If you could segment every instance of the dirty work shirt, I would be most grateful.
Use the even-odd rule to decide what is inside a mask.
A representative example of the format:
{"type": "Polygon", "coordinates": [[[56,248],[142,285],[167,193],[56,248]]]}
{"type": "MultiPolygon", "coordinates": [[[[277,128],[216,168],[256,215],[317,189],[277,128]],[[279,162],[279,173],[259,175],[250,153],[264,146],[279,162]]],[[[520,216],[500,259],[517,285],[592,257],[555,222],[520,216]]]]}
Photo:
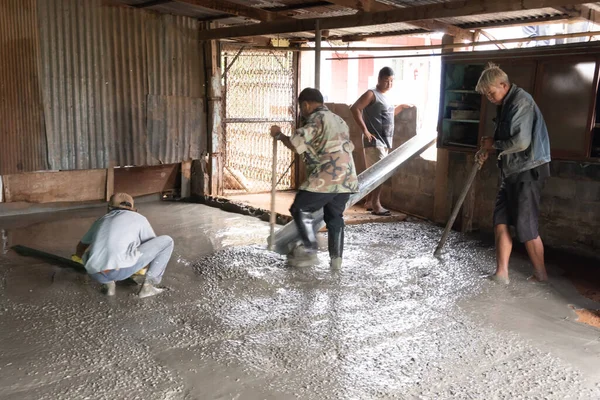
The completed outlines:
{"type": "Polygon", "coordinates": [[[297,153],[303,155],[307,170],[307,180],[300,186],[300,190],[323,193],[352,193],[358,191],[358,182],[352,154],[354,147],[350,139],[349,128],[343,119],[329,110],[326,106],[320,106],[312,113],[308,117],[304,126],[300,128],[291,136],[290,140],[297,153]]]}
{"type": "Polygon", "coordinates": [[[138,249],[141,243],[156,237],[155,233],[146,218],[136,212],[123,210],[113,210],[96,221],[85,235],[81,241],[84,244],[90,244],[88,250],[84,253],[83,260],[86,269],[89,274],[94,274],[106,270],[113,270],[131,267],[137,262],[141,255],[138,249]]]}
{"type": "Polygon", "coordinates": [[[375,136],[375,140],[370,141],[365,137],[363,137],[363,144],[365,148],[370,147],[381,147],[392,148],[394,132],[394,105],[390,102],[385,94],[375,88],[371,89],[376,99],[363,110],[363,120],[369,132],[375,136]]]}

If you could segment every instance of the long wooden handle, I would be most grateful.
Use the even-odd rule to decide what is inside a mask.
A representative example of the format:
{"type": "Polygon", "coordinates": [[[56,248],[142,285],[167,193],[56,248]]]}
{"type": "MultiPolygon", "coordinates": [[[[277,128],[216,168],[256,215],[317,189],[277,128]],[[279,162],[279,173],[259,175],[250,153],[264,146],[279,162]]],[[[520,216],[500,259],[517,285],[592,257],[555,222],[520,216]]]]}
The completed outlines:
{"type": "Polygon", "coordinates": [[[82,273],[86,273],[85,267],[81,264],[66,258],[60,256],[45,252],[35,249],[20,245],[16,245],[12,247],[15,252],[22,256],[31,257],[37,258],[44,261],[55,264],[62,267],[66,267],[74,269],[78,272],[82,273]]]}
{"type": "Polygon", "coordinates": [[[273,147],[272,170],[272,186],[271,190],[270,223],[269,250],[273,251],[274,234],[275,230],[276,219],[275,202],[276,198],[277,176],[277,139],[273,137],[273,147]]]}
{"type": "Polygon", "coordinates": [[[477,173],[481,167],[481,164],[476,159],[469,176],[467,182],[464,187],[448,221],[442,236],[435,250],[434,255],[439,256],[446,241],[460,209],[472,184],[477,173]]]}

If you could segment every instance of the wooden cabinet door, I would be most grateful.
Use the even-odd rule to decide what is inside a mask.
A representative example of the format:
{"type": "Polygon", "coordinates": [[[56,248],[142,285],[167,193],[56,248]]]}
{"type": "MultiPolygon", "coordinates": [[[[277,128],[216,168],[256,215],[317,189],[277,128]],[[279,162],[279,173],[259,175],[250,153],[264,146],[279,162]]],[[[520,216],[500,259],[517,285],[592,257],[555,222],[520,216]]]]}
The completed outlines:
{"type": "MultiPolygon", "coordinates": [[[[525,90],[533,96],[534,91],[535,77],[537,63],[534,61],[523,61],[521,62],[499,62],[498,65],[508,75],[510,82],[525,90]]],[[[482,113],[481,129],[480,136],[494,136],[495,125],[493,120],[496,116],[497,107],[486,99],[483,100],[484,105],[485,103],[482,113]]]]}
{"type": "Polygon", "coordinates": [[[579,159],[588,157],[589,153],[593,109],[595,100],[595,92],[597,75],[596,60],[592,58],[566,58],[539,61],[534,98],[543,115],[548,128],[552,153],[553,157],[565,159],[579,159]]]}

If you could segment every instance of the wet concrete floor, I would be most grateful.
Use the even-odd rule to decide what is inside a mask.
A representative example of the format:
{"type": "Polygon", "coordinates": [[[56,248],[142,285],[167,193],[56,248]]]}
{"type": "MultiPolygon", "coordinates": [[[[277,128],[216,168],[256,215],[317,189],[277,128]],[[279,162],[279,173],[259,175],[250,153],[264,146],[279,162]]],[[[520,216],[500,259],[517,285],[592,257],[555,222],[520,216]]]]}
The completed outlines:
{"type": "MultiPolygon", "coordinates": [[[[512,284],[506,288],[480,278],[494,269],[494,254],[491,245],[454,233],[447,243],[448,252],[438,260],[432,254],[442,229],[419,221],[348,226],[345,264],[340,272],[330,271],[326,252],[321,253],[319,266],[303,269],[287,268],[282,257],[264,250],[269,225],[256,219],[195,204],[149,203],[138,205],[159,233],[174,237],[176,250],[162,283],[171,290],[157,298],[137,299],[134,286],[118,286],[116,298],[106,298],[87,276],[8,252],[0,256],[0,399],[536,399],[600,399],[600,330],[578,323],[570,305],[595,309],[600,305],[580,296],[572,285],[560,276],[560,267],[550,264],[551,285],[528,284],[528,265],[521,256],[512,261],[512,284]]],[[[103,208],[1,219],[0,228],[5,245],[22,244],[68,257],[81,236],[103,208]]]]}

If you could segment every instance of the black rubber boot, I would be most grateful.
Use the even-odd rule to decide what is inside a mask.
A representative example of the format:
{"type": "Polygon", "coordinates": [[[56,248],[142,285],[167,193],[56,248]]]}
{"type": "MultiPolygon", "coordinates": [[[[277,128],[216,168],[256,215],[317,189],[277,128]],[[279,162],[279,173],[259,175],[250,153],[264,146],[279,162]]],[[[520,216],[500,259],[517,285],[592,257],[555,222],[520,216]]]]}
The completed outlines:
{"type": "Polygon", "coordinates": [[[307,212],[296,212],[293,216],[295,222],[303,244],[295,248],[292,251],[288,256],[288,261],[290,265],[297,267],[303,267],[312,266],[318,263],[317,253],[318,247],[316,236],[313,225],[313,218],[311,213],[307,212]]]}
{"type": "Polygon", "coordinates": [[[344,229],[342,226],[341,228],[328,229],[328,247],[330,258],[330,267],[336,269],[341,268],[343,252],[344,242],[344,229]]]}
{"type": "Polygon", "coordinates": [[[311,213],[307,212],[296,212],[293,216],[295,222],[300,236],[306,250],[312,250],[316,251],[318,248],[316,237],[313,226],[313,218],[311,213]]]}

